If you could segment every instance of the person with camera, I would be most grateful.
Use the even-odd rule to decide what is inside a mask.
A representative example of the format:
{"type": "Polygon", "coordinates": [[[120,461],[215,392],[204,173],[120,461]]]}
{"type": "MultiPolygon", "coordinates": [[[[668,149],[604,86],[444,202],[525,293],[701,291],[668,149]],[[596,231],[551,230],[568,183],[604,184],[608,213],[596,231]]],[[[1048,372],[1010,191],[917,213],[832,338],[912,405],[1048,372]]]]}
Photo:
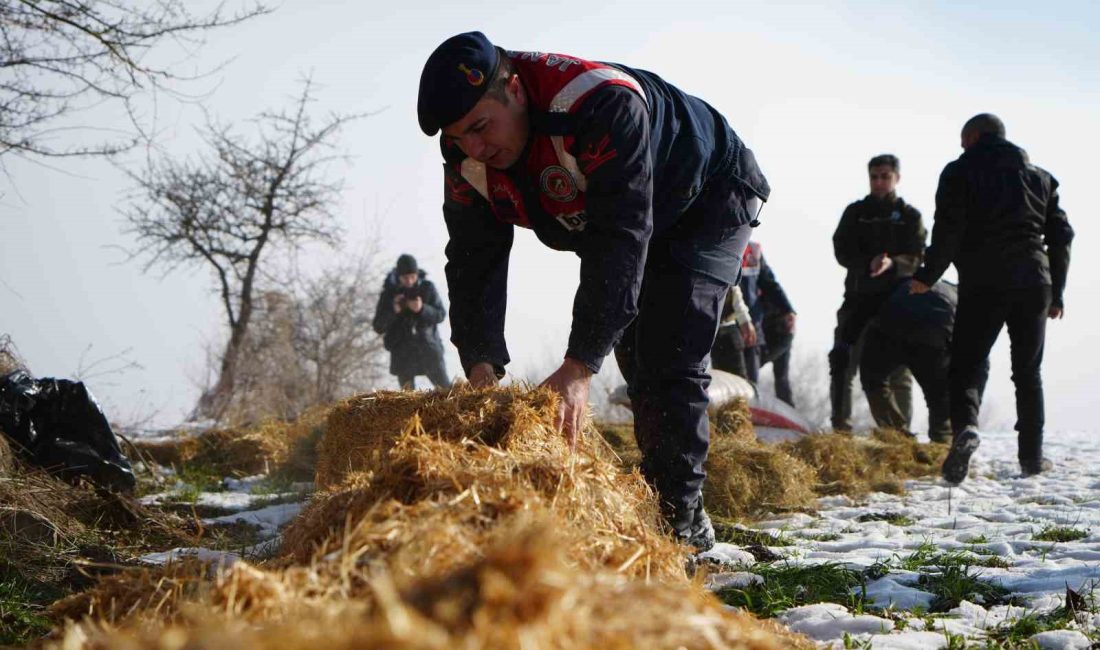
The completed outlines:
{"type": "Polygon", "coordinates": [[[382,335],[385,349],[391,353],[390,372],[395,375],[402,389],[414,389],[416,376],[427,376],[434,386],[448,388],[452,385],[443,359],[443,345],[437,326],[447,317],[447,311],[433,283],[426,279],[426,272],[420,269],[413,255],[401,254],[395,267],[386,277],[373,320],[373,330],[382,335]]]}

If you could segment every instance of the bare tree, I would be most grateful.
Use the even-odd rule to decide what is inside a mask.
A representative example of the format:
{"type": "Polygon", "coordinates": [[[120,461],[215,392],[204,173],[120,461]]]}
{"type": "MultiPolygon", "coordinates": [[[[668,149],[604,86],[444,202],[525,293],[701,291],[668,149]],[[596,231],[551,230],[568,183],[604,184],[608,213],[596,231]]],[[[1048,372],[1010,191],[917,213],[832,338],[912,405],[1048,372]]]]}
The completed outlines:
{"type": "Polygon", "coordinates": [[[379,291],[366,258],[356,263],[332,267],[311,278],[299,278],[277,290],[260,292],[252,325],[242,345],[233,390],[222,418],[227,423],[237,424],[255,422],[269,418],[294,419],[311,406],[327,403],[375,387],[386,374],[385,357],[380,337],[373,332],[370,322],[379,291]]]}
{"type": "Polygon", "coordinates": [[[295,347],[299,356],[312,371],[314,403],[329,402],[375,385],[387,374],[381,337],[374,334],[371,324],[379,290],[368,259],[364,258],[355,264],[328,269],[317,277],[300,283],[295,295],[295,347]]]}
{"type": "Polygon", "coordinates": [[[262,113],[255,119],[259,136],[250,139],[236,133],[231,127],[208,123],[202,134],[209,152],[194,159],[153,159],[143,173],[132,175],[138,192],[124,211],[128,232],[136,237],[137,247],[131,255],[146,258],[145,269],[161,266],[169,271],[181,265],[205,266],[213,272],[229,333],[215,385],[201,397],[195,416],[217,418],[222,414],[233,391],[234,373],[253,315],[256,293],[272,247],[295,249],[309,242],[336,243],[339,230],[333,214],[343,183],[325,178],[329,163],[340,157],[332,152],[335,136],[344,124],[361,116],[332,114],[316,125],[307,111],[312,99],[312,85],[307,79],[302,92],[289,110],[262,113]]]}
{"type": "Polygon", "coordinates": [[[158,65],[146,62],[149,53],[169,40],[193,51],[208,31],[235,24],[271,11],[261,3],[235,12],[228,12],[222,4],[209,13],[195,15],[182,0],[0,0],[0,162],[6,154],[41,157],[108,155],[128,149],[139,141],[135,133],[119,134],[105,139],[102,130],[89,126],[72,126],[64,118],[105,103],[123,109],[138,133],[142,132],[132,101],[143,92],[202,75],[183,75],[177,65],[158,65]],[[54,138],[61,134],[72,136],[75,129],[93,137],[89,144],[57,145],[54,138]]]}

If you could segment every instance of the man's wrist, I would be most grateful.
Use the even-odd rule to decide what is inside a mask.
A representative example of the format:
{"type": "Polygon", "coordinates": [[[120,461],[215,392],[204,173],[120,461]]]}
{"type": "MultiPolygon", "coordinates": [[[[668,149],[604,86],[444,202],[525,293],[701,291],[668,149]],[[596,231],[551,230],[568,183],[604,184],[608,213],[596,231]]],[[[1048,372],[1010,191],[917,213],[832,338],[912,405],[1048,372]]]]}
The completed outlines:
{"type": "Polygon", "coordinates": [[[581,377],[585,379],[590,379],[594,372],[588,364],[581,360],[570,356],[566,356],[563,361],[563,365],[569,367],[577,373],[581,377]]]}

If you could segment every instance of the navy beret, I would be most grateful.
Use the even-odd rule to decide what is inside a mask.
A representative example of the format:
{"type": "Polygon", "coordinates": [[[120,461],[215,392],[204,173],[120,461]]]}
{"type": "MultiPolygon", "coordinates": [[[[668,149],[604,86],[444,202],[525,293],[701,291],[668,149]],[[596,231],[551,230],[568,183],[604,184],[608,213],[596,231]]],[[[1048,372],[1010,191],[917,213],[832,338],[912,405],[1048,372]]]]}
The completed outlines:
{"type": "Polygon", "coordinates": [[[474,107],[488,89],[496,75],[499,62],[499,57],[496,47],[480,32],[468,32],[451,37],[438,46],[425,63],[421,76],[417,108],[420,127],[426,135],[434,135],[442,128],[459,120],[474,107]]]}

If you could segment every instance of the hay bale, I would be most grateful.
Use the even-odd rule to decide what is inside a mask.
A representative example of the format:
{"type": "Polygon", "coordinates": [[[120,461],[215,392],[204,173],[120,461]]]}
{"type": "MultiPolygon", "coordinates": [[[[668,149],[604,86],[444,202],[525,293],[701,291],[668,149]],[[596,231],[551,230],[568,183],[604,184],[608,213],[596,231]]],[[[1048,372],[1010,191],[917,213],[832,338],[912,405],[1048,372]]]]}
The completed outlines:
{"type": "Polygon", "coordinates": [[[137,440],[133,443],[140,456],[148,458],[160,465],[180,467],[191,465],[222,474],[249,475],[264,472],[281,472],[291,479],[312,479],[318,441],[324,429],[331,406],[325,405],[312,408],[295,421],[268,421],[256,426],[243,428],[219,428],[207,430],[196,436],[182,436],[176,440],[148,442],[137,440]]]}
{"type": "MultiPolygon", "coordinates": [[[[478,559],[442,575],[408,581],[381,571],[365,579],[362,591],[373,595],[371,606],[323,588],[323,566],[312,566],[312,592],[306,593],[299,575],[277,574],[239,564],[222,577],[203,616],[189,615],[193,623],[165,629],[148,625],[124,631],[87,623],[71,626],[53,647],[69,650],[84,648],[236,647],[253,649],[322,647],[331,648],[630,648],[725,648],[751,650],[815,647],[806,638],[781,631],[774,623],[762,623],[745,614],[727,611],[717,599],[687,582],[664,584],[640,582],[610,570],[582,571],[568,561],[554,522],[526,521],[509,530],[478,559]],[[261,603],[268,607],[262,624],[252,615],[261,603]]],[[[356,581],[345,575],[337,582],[352,586],[356,581]]]]}
{"type": "Polygon", "coordinates": [[[478,390],[466,388],[446,399],[439,393],[390,393],[345,401],[332,411],[321,447],[317,482],[331,487],[317,496],[284,533],[283,550],[300,561],[341,548],[351,548],[369,558],[384,556],[401,571],[430,576],[477,555],[485,534],[516,513],[544,513],[555,519],[570,540],[571,560],[585,566],[618,566],[634,575],[684,576],[681,551],[664,533],[655,497],[637,473],[623,474],[599,436],[583,435],[573,453],[554,425],[558,397],[546,390],[527,391],[517,388],[478,390]]]}
{"type": "Polygon", "coordinates": [[[845,433],[812,435],[779,444],[783,450],[814,468],[818,474],[817,490],[820,495],[844,494],[860,497],[874,490],[898,494],[904,492],[904,480],[938,474],[947,452],[947,445],[924,445],[901,432],[879,429],[868,438],[845,433]]]}
{"type": "MultiPolygon", "coordinates": [[[[725,519],[743,519],[771,513],[813,509],[817,498],[812,489],[818,478],[813,469],[776,446],[760,442],[756,439],[747,400],[735,399],[720,407],[711,418],[711,444],[706,465],[708,478],[704,484],[704,501],[710,515],[725,519]]],[[[634,438],[632,424],[599,423],[596,427],[623,462],[623,466],[629,470],[640,462],[640,454],[634,438]]]]}
{"type": "Polygon", "coordinates": [[[711,446],[706,465],[707,479],[704,485],[704,502],[710,515],[725,519],[741,519],[754,517],[769,513],[776,513],[814,509],[817,497],[813,490],[817,475],[812,467],[775,446],[757,441],[725,436],[712,436],[711,446]]]}
{"type": "Polygon", "coordinates": [[[7,440],[2,431],[0,431],[0,478],[11,474],[15,467],[15,457],[10,445],[7,440]]]}
{"type": "Polygon", "coordinates": [[[756,440],[755,431],[752,424],[751,415],[747,399],[742,398],[736,398],[719,407],[711,419],[712,431],[716,434],[744,441],[756,440]]]}
{"type": "MultiPolygon", "coordinates": [[[[527,391],[514,387],[488,390],[458,389],[451,392],[435,391],[424,393],[408,391],[381,391],[347,399],[335,406],[329,415],[325,434],[319,447],[315,484],[320,488],[336,487],[349,472],[376,469],[386,472],[387,452],[408,428],[415,416],[426,434],[450,441],[472,440],[504,450],[508,443],[552,422],[557,408],[557,397],[549,391],[527,391]]],[[[535,437],[549,439],[545,431],[535,437]]]]}

